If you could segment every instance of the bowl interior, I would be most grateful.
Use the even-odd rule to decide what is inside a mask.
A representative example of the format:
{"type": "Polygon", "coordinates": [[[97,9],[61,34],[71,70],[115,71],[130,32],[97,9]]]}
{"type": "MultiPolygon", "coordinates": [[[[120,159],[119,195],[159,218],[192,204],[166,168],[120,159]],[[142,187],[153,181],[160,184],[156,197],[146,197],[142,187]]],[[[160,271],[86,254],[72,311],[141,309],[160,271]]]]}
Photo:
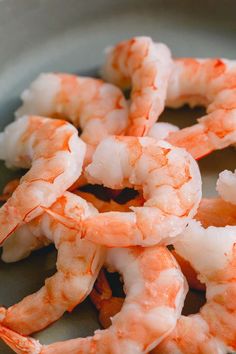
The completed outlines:
{"type": "MultiPolygon", "coordinates": [[[[98,68],[103,60],[104,48],[122,39],[137,35],[151,35],[155,40],[165,42],[172,50],[174,56],[212,57],[216,56],[232,58],[236,57],[235,44],[236,24],[235,20],[236,2],[232,1],[217,2],[200,0],[196,3],[185,0],[175,1],[125,1],[113,2],[106,0],[86,1],[64,0],[36,1],[27,0],[2,0],[0,4],[0,45],[2,49],[0,56],[0,130],[13,119],[13,113],[20,103],[19,95],[40,72],[61,71],[94,76],[98,75],[98,68]]],[[[56,252],[50,247],[36,252],[27,259],[17,263],[7,265],[0,261],[0,278],[2,283],[0,297],[0,302],[8,307],[41,287],[45,278],[53,274],[55,267],[56,252]]],[[[70,314],[65,314],[63,318],[35,336],[45,344],[74,337],[91,335],[98,325],[96,312],[87,299],[70,314]]],[[[215,196],[215,183],[218,173],[224,169],[234,169],[235,152],[232,147],[225,150],[213,153],[199,162],[203,177],[203,196],[215,196]]],[[[185,107],[179,110],[166,110],[160,120],[166,120],[183,127],[191,124],[204,113],[201,109],[191,110],[185,107]]],[[[9,179],[20,175],[23,171],[8,171],[2,162],[0,168],[0,189],[9,179]]],[[[200,295],[192,291],[186,311],[196,311],[196,306],[204,300],[200,295]]],[[[5,354],[13,352],[0,343],[0,352],[5,354]]]]}

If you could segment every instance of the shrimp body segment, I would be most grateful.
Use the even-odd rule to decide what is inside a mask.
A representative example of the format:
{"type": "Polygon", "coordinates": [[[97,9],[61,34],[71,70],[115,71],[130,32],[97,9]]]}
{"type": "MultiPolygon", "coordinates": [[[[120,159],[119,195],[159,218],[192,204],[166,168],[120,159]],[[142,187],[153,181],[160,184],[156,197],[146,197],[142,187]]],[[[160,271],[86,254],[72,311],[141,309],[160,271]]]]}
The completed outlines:
{"type": "Polygon", "coordinates": [[[213,198],[209,199],[203,198],[201,201],[199,208],[196,215],[195,214],[195,219],[200,221],[205,228],[211,226],[223,227],[229,225],[236,226],[236,206],[220,198],[213,198]]]}
{"type": "Polygon", "coordinates": [[[144,136],[154,124],[162,112],[164,108],[166,96],[168,80],[172,69],[172,61],[170,51],[167,46],[161,43],[154,43],[150,37],[136,37],[119,43],[115,47],[107,49],[107,55],[105,64],[103,70],[103,75],[105,79],[123,88],[132,86],[131,97],[131,103],[129,117],[129,123],[127,131],[127,135],[136,136],[144,136]]]}
{"type": "Polygon", "coordinates": [[[182,58],[174,60],[174,63],[168,85],[166,105],[169,107],[176,108],[188,103],[191,107],[199,106],[206,106],[209,113],[217,109],[231,109],[236,108],[235,101],[236,66],[235,61],[220,58],[212,59],[182,58]]]}
{"type": "Polygon", "coordinates": [[[109,135],[121,135],[125,132],[128,122],[128,106],[121,90],[113,85],[94,78],[76,76],[67,74],[46,73],[40,75],[22,95],[23,104],[16,112],[16,117],[26,114],[35,114],[68,120],[73,123],[76,127],[80,127],[82,131],[81,138],[90,146],[95,146],[105,137],[109,135]]]}
{"type": "Polygon", "coordinates": [[[81,173],[86,147],[84,143],[78,136],[77,130],[70,124],[64,121],[58,120],[53,120],[36,116],[25,116],[7,126],[4,132],[0,134],[0,159],[5,160],[8,167],[14,167],[31,168],[22,178],[19,185],[12,195],[0,209],[0,244],[22,223],[30,221],[35,217],[43,212],[43,207],[50,207],[55,201],[59,197],[78,179],[81,173]]]}
{"type": "Polygon", "coordinates": [[[218,192],[224,201],[231,203],[235,205],[236,205],[236,170],[233,172],[227,170],[223,170],[219,175],[219,177],[217,181],[217,187],[216,187],[218,192]]]}
{"type": "Polygon", "coordinates": [[[149,131],[148,134],[149,137],[153,137],[154,138],[158,141],[161,140],[165,140],[168,136],[171,133],[179,131],[179,128],[175,125],[169,123],[163,122],[156,122],[149,131]]]}
{"type": "Polygon", "coordinates": [[[174,258],[166,248],[161,246],[145,248],[112,249],[108,251],[107,262],[108,267],[118,270],[122,275],[124,279],[126,298],[120,312],[113,317],[111,326],[105,330],[97,330],[93,337],[73,339],[68,341],[55,343],[50,345],[41,346],[38,341],[30,338],[23,337],[7,328],[3,326],[0,327],[0,336],[16,353],[25,354],[29,353],[52,354],[76,354],[81,353],[112,354],[120,353],[135,354],[147,353],[173,330],[182,308],[185,295],[187,290],[185,280],[174,258]]]}
{"type": "MultiPolygon", "coordinates": [[[[58,251],[57,262],[57,272],[45,281],[45,285],[38,291],[24,298],[23,300],[7,309],[1,307],[0,311],[1,323],[6,326],[22,334],[26,335],[41,330],[61,317],[65,311],[70,311],[88,295],[92,288],[100,269],[104,262],[105,254],[104,248],[94,244],[86,240],[81,240],[80,225],[82,220],[92,214],[96,213],[96,209],[81,198],[71,193],[67,192],[55,202],[52,207],[43,214],[27,224],[28,228],[28,233],[31,232],[31,239],[39,237],[42,244],[42,236],[50,242],[53,242],[58,251]]],[[[20,232],[19,228],[16,233],[20,232]]]]}
{"type": "Polygon", "coordinates": [[[190,354],[207,353],[213,354],[218,353],[225,354],[236,350],[236,306],[235,302],[236,286],[235,274],[236,266],[236,226],[218,227],[210,227],[205,229],[196,221],[191,221],[189,225],[183,233],[179,237],[175,244],[176,251],[185,259],[190,262],[193,267],[199,274],[199,279],[206,284],[206,297],[207,301],[198,314],[187,316],[181,316],[174,330],[160,345],[156,347],[153,353],[169,354],[176,353],[190,354]]]}
{"type": "Polygon", "coordinates": [[[171,133],[167,140],[174,145],[186,148],[195,158],[199,158],[217,149],[221,149],[236,142],[236,66],[235,61],[223,59],[204,59],[185,58],[175,60],[169,82],[168,87],[166,104],[170,107],[176,108],[188,103],[192,107],[199,105],[204,105],[207,109],[207,115],[199,119],[199,123],[191,127],[183,129],[178,132],[171,133]]]}
{"type": "Polygon", "coordinates": [[[138,138],[134,137],[110,137],[103,140],[97,148],[91,164],[86,168],[86,176],[91,183],[103,184],[107,187],[118,189],[126,187],[132,187],[138,190],[142,190],[145,201],[144,205],[139,207],[131,207],[131,212],[113,212],[101,213],[84,221],[83,237],[95,242],[111,247],[125,247],[133,245],[151,246],[160,242],[168,243],[170,239],[182,232],[190,218],[194,216],[201,199],[201,179],[198,167],[194,159],[184,150],[174,147],[163,141],[158,142],[154,139],[149,137],[138,138]]]}
{"type": "MultiPolygon", "coordinates": [[[[19,228],[8,238],[5,241],[2,248],[2,253],[1,257],[3,261],[9,263],[18,261],[25,258],[29,256],[31,252],[35,250],[43,247],[51,243],[51,240],[46,237],[40,232],[36,234],[35,230],[35,226],[34,221],[23,225],[19,228]]],[[[144,202],[143,198],[139,196],[132,200],[124,204],[119,204],[112,200],[110,201],[105,201],[98,199],[92,194],[84,192],[78,190],[73,192],[80,197],[84,199],[91,204],[100,212],[105,212],[113,210],[118,211],[129,211],[129,206],[141,206],[144,202]]]]}

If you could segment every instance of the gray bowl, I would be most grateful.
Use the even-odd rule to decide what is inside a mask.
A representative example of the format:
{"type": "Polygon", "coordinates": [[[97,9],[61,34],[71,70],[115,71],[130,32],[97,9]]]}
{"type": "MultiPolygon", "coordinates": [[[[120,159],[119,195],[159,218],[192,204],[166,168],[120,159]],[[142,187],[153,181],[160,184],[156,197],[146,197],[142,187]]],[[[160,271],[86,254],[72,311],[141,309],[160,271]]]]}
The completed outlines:
{"type": "MultiPolygon", "coordinates": [[[[102,63],[104,48],[122,39],[137,35],[151,35],[154,39],[167,43],[171,48],[174,56],[221,57],[236,58],[236,23],[235,19],[236,5],[235,0],[225,0],[220,2],[203,0],[194,1],[184,0],[145,0],[122,0],[118,1],[100,0],[80,0],[0,0],[0,130],[13,119],[13,113],[20,103],[19,96],[23,89],[42,71],[63,71],[93,75],[98,74],[96,69],[102,63]]],[[[54,272],[56,253],[50,248],[35,253],[26,260],[10,265],[0,264],[0,278],[1,282],[0,303],[8,306],[15,303],[28,294],[40,288],[45,278],[54,272]]],[[[98,326],[96,312],[87,300],[70,314],[66,314],[62,319],[37,335],[44,344],[73,337],[91,335],[98,326]]],[[[215,182],[218,172],[226,168],[233,169],[235,154],[231,148],[224,151],[214,153],[201,161],[200,166],[203,173],[203,188],[205,196],[213,195],[215,191],[215,182]]],[[[162,118],[183,126],[191,123],[201,112],[182,109],[178,111],[167,111],[162,118]]],[[[0,188],[17,173],[7,170],[2,163],[0,168],[0,188]]],[[[195,312],[202,301],[202,297],[193,292],[191,296],[191,306],[187,305],[187,312],[195,312]]],[[[5,354],[13,352],[0,343],[0,353],[5,354]]]]}

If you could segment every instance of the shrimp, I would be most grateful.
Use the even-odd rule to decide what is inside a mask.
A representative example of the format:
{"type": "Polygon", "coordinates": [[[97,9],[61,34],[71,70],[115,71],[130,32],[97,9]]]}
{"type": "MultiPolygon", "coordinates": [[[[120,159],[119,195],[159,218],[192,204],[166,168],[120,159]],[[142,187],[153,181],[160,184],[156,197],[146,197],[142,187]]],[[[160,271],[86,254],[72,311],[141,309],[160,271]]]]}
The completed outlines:
{"type": "Polygon", "coordinates": [[[78,190],[73,192],[86,200],[92,204],[93,204],[96,209],[100,212],[118,211],[122,211],[126,212],[130,211],[130,207],[135,206],[142,206],[144,202],[144,200],[142,196],[138,196],[135,198],[123,204],[118,203],[113,200],[108,201],[104,201],[97,198],[92,194],[78,190]]]}
{"type": "MultiPolygon", "coordinates": [[[[1,257],[3,261],[9,263],[18,261],[23,259],[29,256],[32,251],[39,249],[46,246],[52,242],[41,233],[35,234],[32,230],[32,224],[33,224],[33,231],[35,225],[32,223],[28,223],[23,225],[7,239],[5,241],[3,245],[3,249],[1,257]]],[[[108,202],[109,201],[104,201],[97,198],[92,194],[84,192],[78,190],[73,192],[80,197],[84,199],[95,207],[99,212],[116,211],[129,211],[129,206],[138,206],[143,205],[144,201],[142,197],[140,196],[124,204],[119,204],[112,200],[108,202]]]]}
{"type": "Polygon", "coordinates": [[[221,197],[227,202],[229,202],[235,205],[236,203],[236,169],[233,174],[233,172],[227,170],[220,172],[217,182],[217,190],[221,197]]]}
{"type": "Polygon", "coordinates": [[[207,301],[198,314],[187,316],[181,316],[173,332],[158,346],[151,353],[159,353],[163,354],[174,353],[198,354],[199,353],[227,353],[236,349],[236,305],[235,301],[236,287],[235,273],[236,265],[236,226],[218,227],[211,227],[204,229],[198,221],[191,221],[189,225],[186,229],[179,237],[175,244],[177,251],[184,259],[188,260],[197,271],[199,275],[199,279],[206,284],[206,295],[207,301]]]}
{"type": "Polygon", "coordinates": [[[200,203],[199,208],[195,217],[196,220],[199,220],[204,227],[214,226],[221,227],[228,225],[236,225],[236,209],[234,205],[228,202],[227,202],[220,198],[215,198],[209,199],[203,198],[200,203]]]}
{"type": "Polygon", "coordinates": [[[44,207],[50,207],[73,183],[80,176],[86,148],[85,144],[78,136],[77,130],[70,124],[64,121],[58,120],[53,120],[36,116],[25,116],[7,126],[4,131],[0,135],[0,159],[5,160],[8,167],[13,167],[31,168],[21,179],[20,184],[15,190],[11,197],[7,201],[0,209],[0,244],[18,227],[24,222],[28,222],[42,213],[44,207]]]}
{"type": "Polygon", "coordinates": [[[118,270],[122,275],[124,279],[126,297],[121,310],[112,320],[112,324],[107,330],[97,330],[92,337],[72,339],[68,341],[60,342],[48,345],[42,345],[37,341],[32,338],[27,338],[20,335],[3,326],[0,326],[0,336],[16,353],[67,354],[90,353],[103,354],[122,353],[147,353],[159,343],[172,331],[175,326],[183,306],[184,299],[187,289],[187,285],[178,265],[168,249],[162,246],[156,246],[145,248],[137,247],[122,249],[119,248],[108,250],[106,264],[109,268],[118,270]]]}
{"type": "Polygon", "coordinates": [[[16,117],[26,114],[36,114],[56,118],[66,119],[70,121],[77,127],[82,129],[81,139],[88,144],[88,155],[90,156],[95,146],[106,136],[115,134],[120,135],[124,134],[128,123],[128,108],[127,103],[120,89],[111,84],[106,83],[101,80],[92,78],[59,73],[46,73],[39,75],[29,88],[22,93],[23,104],[16,112],[16,117]]]}
{"type": "MultiPolygon", "coordinates": [[[[111,324],[111,320],[113,316],[117,314],[122,306],[124,301],[124,297],[116,297],[112,295],[112,290],[108,282],[104,272],[100,272],[96,281],[94,287],[89,296],[91,301],[99,312],[98,318],[100,323],[103,328],[108,328],[111,324]]],[[[197,275],[190,263],[180,256],[172,249],[172,253],[180,266],[182,271],[188,282],[189,287],[200,291],[205,290],[205,285],[200,282],[197,278],[197,275]]]]}
{"type": "Polygon", "coordinates": [[[205,291],[205,284],[204,284],[198,279],[197,274],[195,270],[190,263],[178,254],[175,250],[171,250],[171,251],[178,263],[183,273],[186,278],[190,289],[194,289],[198,291],[205,291]]]}
{"type": "Polygon", "coordinates": [[[102,70],[103,77],[107,80],[123,88],[129,87],[132,84],[130,113],[129,114],[129,122],[127,130],[127,135],[142,136],[146,135],[164,109],[168,82],[172,67],[171,53],[167,46],[161,43],[154,43],[150,37],[135,37],[119,43],[115,46],[107,50],[107,54],[105,64],[102,70]]]}
{"type": "MultiPolygon", "coordinates": [[[[32,251],[46,246],[52,242],[42,235],[37,235],[37,237],[33,235],[29,227],[30,223],[29,224],[25,224],[18,228],[17,231],[12,233],[10,237],[5,240],[2,247],[3,249],[1,257],[3,261],[7,263],[14,262],[18,261],[25,258],[29,256],[32,251]]],[[[7,201],[13,193],[20,183],[20,179],[13,179],[6,184],[3,190],[3,193],[1,197],[1,201],[7,201]]]]}
{"type": "Polygon", "coordinates": [[[36,235],[32,233],[31,229],[35,224],[34,220],[30,222],[19,227],[16,231],[12,233],[10,237],[5,240],[2,246],[2,251],[1,258],[5,263],[9,263],[16,262],[23,259],[28,257],[31,253],[31,252],[49,245],[52,241],[46,237],[42,234],[38,234],[36,235]]]}
{"type": "Polygon", "coordinates": [[[118,297],[112,297],[112,291],[103,270],[99,274],[94,286],[94,287],[89,296],[91,301],[99,312],[99,321],[103,328],[109,328],[112,323],[111,318],[119,312],[120,312],[124,302],[124,298],[118,297]]]}
{"type": "Polygon", "coordinates": [[[86,240],[81,240],[80,225],[83,219],[97,212],[94,208],[81,198],[66,191],[63,196],[56,201],[51,208],[28,224],[28,231],[36,238],[42,235],[55,245],[58,251],[57,264],[57,273],[45,281],[45,285],[37,292],[26,297],[23,300],[7,309],[1,307],[0,312],[1,324],[22,334],[26,335],[44,328],[62,316],[65,311],[70,311],[88,295],[92,288],[99,271],[104,262],[105,251],[103,247],[98,246],[86,240]]]}
{"type": "Polygon", "coordinates": [[[181,147],[186,149],[195,159],[199,159],[207,155],[216,150],[222,149],[227,147],[236,143],[236,111],[217,110],[217,111],[208,114],[208,115],[198,119],[198,124],[182,129],[176,132],[170,132],[166,139],[170,143],[175,146],[181,147]]]}
{"type": "Polygon", "coordinates": [[[223,59],[201,59],[185,58],[175,60],[168,85],[167,98],[166,105],[175,109],[186,103],[193,107],[197,105],[204,105],[207,109],[207,115],[198,120],[199,123],[191,127],[170,134],[167,140],[174,145],[186,148],[195,158],[199,158],[208,154],[214,150],[223,148],[236,142],[236,66],[234,61],[223,59]]]}
{"type": "Polygon", "coordinates": [[[169,123],[163,122],[157,122],[159,123],[155,123],[149,131],[147,135],[147,136],[155,138],[157,141],[166,139],[169,135],[171,132],[175,132],[179,131],[179,128],[175,125],[169,123]]]}
{"type": "MultiPolygon", "coordinates": [[[[236,225],[236,210],[235,206],[227,202],[220,198],[205,199],[203,198],[200,203],[197,213],[194,218],[199,221],[200,221],[202,226],[206,228],[210,226],[223,227],[230,225],[236,225]]],[[[186,278],[191,289],[200,290],[200,291],[205,290],[205,285],[198,280],[196,271],[189,262],[180,256],[176,251],[172,251],[181,268],[182,271],[186,278]]]]}
{"type": "Polygon", "coordinates": [[[91,183],[99,183],[111,188],[133,187],[142,190],[145,201],[144,205],[140,207],[131,207],[131,212],[113,212],[101,213],[95,217],[87,218],[83,224],[83,237],[94,242],[111,247],[125,247],[133,245],[149,246],[162,242],[167,243],[184,229],[190,218],[194,216],[201,199],[201,178],[198,167],[194,159],[184,150],[174,147],[163,141],[158,142],[154,139],[149,137],[142,138],[132,137],[110,137],[103,140],[98,146],[93,156],[93,160],[86,170],[86,176],[91,183]]]}
{"type": "Polygon", "coordinates": [[[0,201],[4,202],[8,200],[11,195],[12,195],[15,190],[19,185],[20,184],[20,180],[18,179],[14,179],[10,181],[5,185],[2,195],[0,195],[0,201]]]}

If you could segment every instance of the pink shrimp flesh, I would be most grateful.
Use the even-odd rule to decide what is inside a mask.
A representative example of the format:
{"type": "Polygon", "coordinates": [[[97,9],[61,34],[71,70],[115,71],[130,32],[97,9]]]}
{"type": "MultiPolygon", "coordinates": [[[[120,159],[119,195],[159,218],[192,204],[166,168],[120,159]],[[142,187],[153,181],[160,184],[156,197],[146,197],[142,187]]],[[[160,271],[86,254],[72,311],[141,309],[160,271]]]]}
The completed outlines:
{"type": "MultiPolygon", "coordinates": [[[[66,192],[47,211],[26,225],[33,241],[42,235],[51,242],[53,242],[58,251],[57,262],[57,272],[45,281],[45,285],[38,291],[24,298],[23,300],[7,309],[0,307],[0,322],[5,326],[25,335],[38,331],[44,328],[61,317],[65,311],[70,311],[88,295],[92,288],[100,269],[104,262],[105,252],[103,248],[80,238],[80,224],[84,218],[96,212],[96,210],[83,199],[73,194],[66,192]]],[[[20,232],[19,228],[16,233],[20,232]]]]}
{"type": "Polygon", "coordinates": [[[187,223],[196,212],[201,198],[201,179],[198,167],[192,156],[184,150],[175,148],[163,141],[158,142],[154,139],[149,137],[142,138],[130,137],[110,137],[103,140],[99,145],[93,157],[93,161],[87,168],[87,177],[91,183],[103,184],[108,187],[117,189],[127,187],[133,187],[138,190],[142,190],[145,201],[144,205],[140,207],[132,207],[129,213],[115,212],[101,213],[84,221],[83,237],[95,242],[111,247],[124,247],[135,245],[149,246],[160,242],[169,243],[171,238],[179,234],[185,227],[187,223]]]}
{"type": "Polygon", "coordinates": [[[164,109],[168,80],[171,72],[172,66],[171,54],[167,46],[161,43],[154,43],[150,37],[135,37],[122,42],[107,50],[106,61],[103,70],[103,75],[105,79],[123,88],[132,86],[131,97],[131,103],[129,117],[129,123],[127,131],[127,135],[142,136],[146,135],[164,109]]]}
{"type": "Polygon", "coordinates": [[[29,221],[42,213],[44,207],[50,207],[55,201],[59,197],[67,190],[80,175],[85,154],[85,144],[78,136],[77,130],[70,124],[61,120],[53,120],[36,116],[25,116],[7,126],[2,134],[0,134],[0,159],[5,160],[7,165],[14,167],[31,168],[22,178],[19,185],[12,195],[0,209],[0,244],[21,224],[29,221]]]}
{"type": "Polygon", "coordinates": [[[152,353],[170,354],[174,353],[191,354],[207,353],[211,354],[220,353],[224,354],[236,350],[236,306],[235,302],[236,286],[235,272],[236,268],[236,226],[218,227],[211,227],[204,229],[197,221],[191,221],[184,233],[180,236],[175,244],[177,251],[184,259],[188,260],[197,271],[201,280],[206,284],[206,295],[207,301],[198,314],[187,316],[181,316],[174,330],[160,345],[156,347],[152,353]]]}
{"type": "Polygon", "coordinates": [[[135,354],[147,353],[165,337],[174,328],[181,311],[186,291],[186,284],[183,276],[174,258],[171,254],[165,247],[157,246],[153,247],[143,248],[113,249],[108,251],[107,264],[122,273],[125,285],[126,298],[121,310],[112,320],[112,324],[107,330],[97,330],[92,337],[73,339],[68,341],[55,343],[48,345],[40,345],[38,341],[30,338],[23,337],[3,326],[0,327],[0,336],[16,353],[25,354],[29,353],[52,354],[73,354],[84,353],[109,354],[122,352],[135,354]]]}
{"type": "Polygon", "coordinates": [[[22,95],[23,104],[16,112],[17,118],[23,114],[34,114],[63,119],[71,121],[76,127],[80,127],[82,131],[81,138],[89,145],[88,153],[105,137],[109,135],[121,135],[125,132],[128,122],[128,106],[123,94],[120,89],[113,85],[97,79],[66,74],[46,73],[48,74],[41,74],[22,95]]]}
{"type": "Polygon", "coordinates": [[[191,127],[169,134],[168,141],[174,145],[186,148],[195,158],[199,158],[208,154],[214,150],[223,148],[236,142],[236,66],[235,61],[223,59],[204,59],[184,58],[175,60],[168,85],[167,98],[167,106],[175,108],[187,103],[192,107],[198,105],[206,106],[207,110],[207,115],[199,120],[199,123],[191,127]]]}

